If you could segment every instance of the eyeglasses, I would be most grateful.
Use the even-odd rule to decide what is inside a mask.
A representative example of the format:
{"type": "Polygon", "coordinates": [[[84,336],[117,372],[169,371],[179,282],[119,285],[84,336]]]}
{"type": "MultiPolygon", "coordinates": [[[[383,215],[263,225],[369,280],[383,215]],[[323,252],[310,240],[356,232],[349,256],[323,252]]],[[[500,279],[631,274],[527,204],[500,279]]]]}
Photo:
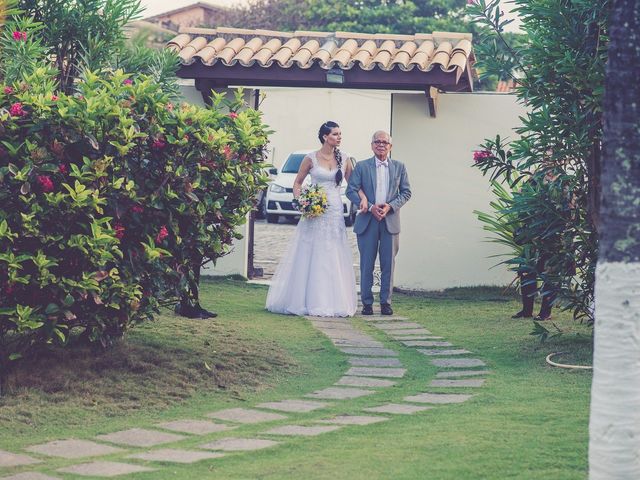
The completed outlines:
{"type": "Polygon", "coordinates": [[[374,140],[372,143],[376,145],[386,146],[391,145],[391,143],[383,140],[374,140]]]}

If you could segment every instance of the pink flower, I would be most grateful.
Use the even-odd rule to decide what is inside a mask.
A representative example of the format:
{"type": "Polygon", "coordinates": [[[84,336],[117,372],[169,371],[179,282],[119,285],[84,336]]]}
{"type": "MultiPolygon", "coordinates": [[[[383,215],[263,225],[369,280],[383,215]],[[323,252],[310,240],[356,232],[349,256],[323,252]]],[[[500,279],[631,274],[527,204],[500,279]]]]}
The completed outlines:
{"type": "Polygon", "coordinates": [[[131,79],[126,79],[123,81],[123,85],[131,85],[133,84],[133,80],[131,79]]]}
{"type": "Polygon", "coordinates": [[[166,109],[169,111],[173,111],[174,107],[174,105],[170,102],[166,105],[166,109]]]}
{"type": "Polygon", "coordinates": [[[487,150],[484,150],[480,151],[474,151],[473,156],[474,162],[476,163],[480,163],[489,158],[493,156],[491,152],[487,150]]]}
{"type": "Polygon", "coordinates": [[[223,150],[226,159],[229,160],[232,158],[233,154],[232,150],[231,149],[228,145],[226,145],[223,150]]]}
{"type": "Polygon", "coordinates": [[[467,0],[467,5],[474,5],[476,4],[476,0],[467,0]]]}
{"type": "Polygon", "coordinates": [[[122,224],[118,223],[117,222],[114,226],[115,236],[116,238],[121,239],[124,237],[125,232],[125,228],[122,224]]]}
{"type": "Polygon", "coordinates": [[[160,229],[156,237],[156,242],[159,243],[169,236],[169,233],[166,227],[166,226],[163,225],[160,229]]]}
{"type": "Polygon", "coordinates": [[[154,140],[151,146],[154,149],[159,150],[164,149],[167,145],[167,144],[164,139],[160,137],[154,140]]]}
{"type": "Polygon", "coordinates": [[[230,112],[228,116],[232,119],[236,119],[238,116],[239,115],[235,112],[230,112]]]}
{"type": "Polygon", "coordinates": [[[13,39],[17,41],[26,41],[27,37],[27,33],[26,32],[14,31],[12,35],[13,35],[13,39]]]}
{"type": "Polygon", "coordinates": [[[137,213],[139,214],[144,212],[144,208],[140,205],[135,205],[131,208],[132,212],[137,213]]]}
{"type": "Polygon", "coordinates": [[[8,95],[12,94],[14,91],[14,89],[10,86],[5,86],[3,91],[4,91],[5,94],[8,95]]]}
{"type": "Polygon", "coordinates": [[[18,117],[26,115],[26,113],[24,109],[23,108],[22,103],[18,102],[17,102],[10,106],[10,114],[15,117],[18,117]]]}
{"type": "Polygon", "coordinates": [[[46,192],[50,192],[54,190],[54,185],[50,177],[46,175],[40,175],[36,177],[37,181],[39,184],[42,191],[46,193],[46,192]]]}
{"type": "Polygon", "coordinates": [[[51,96],[51,100],[53,101],[57,101],[59,98],[58,96],[54,94],[54,95],[51,96]]]}
{"type": "Polygon", "coordinates": [[[68,167],[66,164],[60,164],[58,168],[58,170],[61,174],[65,175],[69,172],[68,167]]]}

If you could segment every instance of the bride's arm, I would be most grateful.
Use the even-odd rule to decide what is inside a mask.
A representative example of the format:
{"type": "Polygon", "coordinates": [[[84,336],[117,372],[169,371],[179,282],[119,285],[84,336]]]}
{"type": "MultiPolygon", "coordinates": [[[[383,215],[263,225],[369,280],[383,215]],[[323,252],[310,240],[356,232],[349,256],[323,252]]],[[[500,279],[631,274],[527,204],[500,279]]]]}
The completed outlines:
{"type": "Polygon", "coordinates": [[[294,181],[293,188],[293,196],[297,199],[300,194],[301,189],[302,185],[312,166],[312,160],[306,155],[300,166],[296,177],[294,181]]]}
{"type": "Polygon", "coordinates": [[[367,198],[363,190],[361,188],[358,192],[359,199],[360,197],[359,213],[365,213],[368,211],[368,207],[369,207],[367,198]]]}

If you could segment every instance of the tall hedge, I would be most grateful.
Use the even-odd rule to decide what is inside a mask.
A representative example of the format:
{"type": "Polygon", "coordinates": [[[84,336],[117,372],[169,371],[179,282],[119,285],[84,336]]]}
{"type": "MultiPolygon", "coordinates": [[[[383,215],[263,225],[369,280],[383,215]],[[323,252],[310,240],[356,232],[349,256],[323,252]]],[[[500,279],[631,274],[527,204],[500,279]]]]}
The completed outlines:
{"type": "MultiPolygon", "coordinates": [[[[0,363],[1,367],[33,346],[55,342],[64,344],[77,335],[105,345],[121,335],[132,324],[152,317],[161,303],[171,302],[182,292],[193,269],[193,256],[216,260],[234,240],[236,226],[244,222],[258,188],[263,185],[262,164],[268,133],[259,113],[244,106],[241,93],[226,104],[218,95],[212,108],[174,103],[169,95],[147,75],[130,76],[121,71],[85,72],[69,94],[56,91],[55,73],[42,58],[24,71],[14,72],[5,64],[14,60],[3,57],[4,85],[0,85],[0,363]]],[[[18,30],[5,32],[5,42],[25,43],[19,47],[33,55],[29,42],[38,42],[35,36],[18,30]]]]}

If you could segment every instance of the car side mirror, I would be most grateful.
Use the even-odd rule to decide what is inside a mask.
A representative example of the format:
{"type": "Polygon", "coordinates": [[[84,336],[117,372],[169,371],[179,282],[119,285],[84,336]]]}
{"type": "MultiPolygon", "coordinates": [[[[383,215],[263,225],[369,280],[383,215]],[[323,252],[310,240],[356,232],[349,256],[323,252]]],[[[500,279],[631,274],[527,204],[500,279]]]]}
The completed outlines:
{"type": "Polygon", "coordinates": [[[268,173],[271,175],[277,175],[278,171],[276,167],[273,167],[268,169],[268,173]]]}

